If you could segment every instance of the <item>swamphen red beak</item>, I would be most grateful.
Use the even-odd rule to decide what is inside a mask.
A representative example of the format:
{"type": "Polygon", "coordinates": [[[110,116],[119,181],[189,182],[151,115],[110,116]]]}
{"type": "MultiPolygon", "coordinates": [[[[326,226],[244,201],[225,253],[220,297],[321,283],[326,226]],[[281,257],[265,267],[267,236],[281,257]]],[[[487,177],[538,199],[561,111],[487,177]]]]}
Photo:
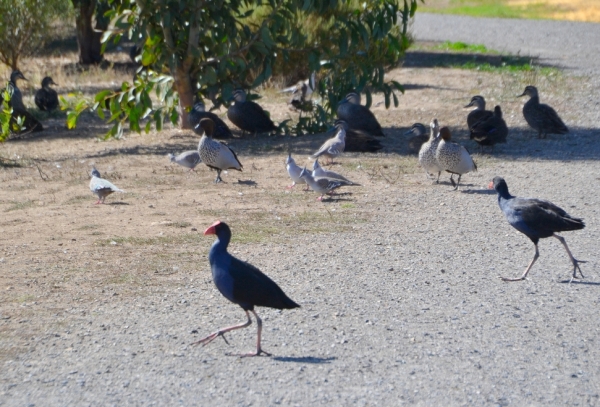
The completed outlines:
{"type": "Polygon", "coordinates": [[[218,221],[215,221],[212,225],[205,230],[203,234],[206,235],[212,235],[216,234],[216,226],[217,226],[222,222],[218,221]]]}
{"type": "MultiPolygon", "coordinates": [[[[493,181],[490,181],[489,185],[488,183],[488,189],[494,189],[494,185],[493,181]]],[[[205,233],[206,235],[206,232],[205,233]]]]}

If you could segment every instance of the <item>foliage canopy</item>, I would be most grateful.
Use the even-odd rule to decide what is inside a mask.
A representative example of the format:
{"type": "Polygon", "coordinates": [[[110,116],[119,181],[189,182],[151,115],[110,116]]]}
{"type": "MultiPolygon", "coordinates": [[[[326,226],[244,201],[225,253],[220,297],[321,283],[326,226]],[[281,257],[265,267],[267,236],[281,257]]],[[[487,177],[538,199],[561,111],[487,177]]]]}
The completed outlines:
{"type": "MultiPolygon", "coordinates": [[[[195,0],[109,0],[111,25],[102,39],[106,42],[112,38],[117,41],[126,36],[141,44],[142,50],[138,58],[143,68],[133,83],[124,83],[119,90],[99,92],[93,102],[79,102],[69,114],[68,125],[73,128],[80,112],[88,108],[96,109],[103,118],[102,105],[110,110],[110,120],[115,123],[109,135],[120,135],[127,121],[131,130],[141,131],[140,120],[150,117],[159,131],[165,119],[175,123],[180,120],[183,127],[187,127],[187,114],[196,96],[211,100],[216,108],[226,103],[236,87],[252,89],[266,82],[276,73],[287,74],[291,71],[316,72],[319,80],[317,90],[322,102],[294,129],[296,133],[323,130],[333,114],[338,103],[349,90],[367,90],[367,99],[370,104],[370,89],[384,92],[387,107],[393,102],[398,105],[396,92],[404,89],[396,82],[387,83],[384,79],[385,70],[396,65],[410,44],[407,32],[408,21],[415,13],[418,0],[325,0],[229,0],[225,1],[195,0]]],[[[151,126],[149,121],[144,128],[148,131],[151,126]]]]}
{"type": "Polygon", "coordinates": [[[69,17],[72,9],[69,0],[0,0],[0,61],[13,69],[18,69],[19,58],[31,55],[42,46],[54,21],[58,19],[69,17]]]}

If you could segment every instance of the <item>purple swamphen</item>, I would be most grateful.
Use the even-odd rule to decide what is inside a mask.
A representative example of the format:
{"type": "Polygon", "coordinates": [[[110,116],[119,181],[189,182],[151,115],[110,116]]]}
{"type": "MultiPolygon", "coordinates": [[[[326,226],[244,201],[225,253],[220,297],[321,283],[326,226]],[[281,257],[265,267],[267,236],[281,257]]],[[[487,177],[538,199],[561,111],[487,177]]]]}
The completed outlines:
{"type": "Polygon", "coordinates": [[[523,281],[539,256],[538,245],[539,239],[554,236],[562,243],[574,267],[572,278],[577,278],[577,270],[584,277],[578,264],[586,262],[575,259],[570,251],[564,238],[555,233],[559,232],[583,229],[585,225],[582,219],[572,217],[562,209],[550,202],[538,199],[517,197],[510,195],[506,181],[500,177],[495,177],[490,183],[488,188],[495,189],[498,194],[498,203],[511,226],[527,236],[535,244],[535,253],[534,257],[520,278],[501,278],[505,281],[523,281]]]}
{"type": "Polygon", "coordinates": [[[221,335],[225,339],[224,334],[230,331],[247,327],[252,323],[249,312],[253,313],[258,324],[256,352],[240,356],[257,356],[263,353],[267,356],[271,356],[261,348],[261,341],[262,321],[254,310],[255,305],[279,309],[291,309],[301,307],[288,297],[276,283],[254,266],[238,259],[226,252],[231,238],[231,231],[227,224],[223,222],[217,221],[204,231],[204,235],[216,235],[217,239],[212,246],[209,253],[209,259],[214,283],[223,296],[242,307],[246,313],[247,321],[241,324],[223,328],[198,341],[193,343],[206,345],[221,335]]]}

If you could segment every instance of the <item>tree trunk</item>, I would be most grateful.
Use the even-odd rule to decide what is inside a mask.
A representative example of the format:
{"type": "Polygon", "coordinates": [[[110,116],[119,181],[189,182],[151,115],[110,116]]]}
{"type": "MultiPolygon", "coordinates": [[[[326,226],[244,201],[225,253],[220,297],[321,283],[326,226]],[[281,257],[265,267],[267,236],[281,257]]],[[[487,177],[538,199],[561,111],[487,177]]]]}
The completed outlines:
{"type": "Polygon", "coordinates": [[[194,93],[192,87],[192,82],[189,73],[184,68],[180,67],[176,69],[174,77],[174,85],[179,97],[180,128],[185,129],[191,129],[191,125],[188,118],[188,111],[193,106],[194,98],[194,93]]]}
{"type": "MultiPolygon", "coordinates": [[[[93,22],[97,4],[97,0],[73,0],[74,7],[77,13],[76,22],[76,28],[79,51],[79,63],[85,65],[102,63],[103,57],[101,50],[101,39],[102,33],[94,31],[93,22]]],[[[97,23],[95,28],[100,28],[97,23]]]]}

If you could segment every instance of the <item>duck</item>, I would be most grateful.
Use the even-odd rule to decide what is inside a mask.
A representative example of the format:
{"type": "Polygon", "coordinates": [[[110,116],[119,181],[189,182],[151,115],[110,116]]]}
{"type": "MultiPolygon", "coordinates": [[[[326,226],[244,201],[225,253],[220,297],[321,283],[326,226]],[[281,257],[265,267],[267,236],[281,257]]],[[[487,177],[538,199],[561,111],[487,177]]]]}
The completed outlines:
{"type": "Polygon", "coordinates": [[[256,351],[245,354],[238,355],[244,357],[252,357],[264,354],[271,357],[271,354],[262,349],[261,341],[262,327],[262,321],[254,309],[258,306],[272,308],[281,310],[298,308],[301,306],[288,297],[280,287],[270,278],[256,267],[233,256],[227,251],[232,235],[230,227],[224,222],[216,221],[204,231],[204,235],[215,235],[216,239],[209,252],[208,258],[211,269],[213,282],[221,294],[231,302],[240,306],[245,312],[247,321],[237,325],[219,329],[204,338],[191,344],[205,346],[220,336],[226,341],[224,334],[231,331],[248,327],[252,322],[250,313],[254,314],[257,324],[257,332],[256,351]]]}
{"type": "Polygon", "coordinates": [[[548,105],[539,103],[539,97],[537,87],[529,85],[525,88],[524,92],[517,97],[528,96],[531,98],[523,105],[523,115],[528,125],[538,132],[538,138],[546,138],[547,134],[567,134],[569,130],[557,113],[553,108],[548,105]]]}
{"type": "Polygon", "coordinates": [[[336,111],[338,119],[346,121],[348,128],[349,138],[350,138],[357,134],[379,137],[385,137],[382,128],[375,116],[367,107],[360,104],[361,100],[360,95],[356,92],[350,92],[339,103],[336,111]]]}
{"type": "Polygon", "coordinates": [[[448,127],[442,127],[440,130],[440,139],[437,147],[435,156],[440,169],[451,174],[450,180],[455,190],[457,190],[462,176],[463,174],[478,170],[476,165],[466,148],[456,143],[450,141],[451,139],[451,134],[448,127]],[[458,179],[456,183],[453,178],[454,173],[458,175],[458,179]]]}
{"type": "MultiPolygon", "coordinates": [[[[306,184],[305,180],[299,176],[302,171],[302,167],[298,166],[290,153],[286,160],[286,169],[290,177],[293,181],[291,185],[286,188],[291,189],[297,184],[306,184]]],[[[308,185],[306,185],[305,191],[308,191],[308,185]]]]}
{"type": "Polygon", "coordinates": [[[91,173],[91,178],[89,186],[90,190],[98,197],[98,201],[94,204],[104,204],[105,198],[109,195],[115,192],[119,192],[124,193],[125,191],[119,188],[107,180],[102,178],[99,171],[93,166],[91,173]]]}
{"type": "MultiPolygon", "coordinates": [[[[11,128],[15,133],[20,134],[43,131],[43,126],[26,108],[23,102],[22,94],[17,84],[18,79],[27,80],[20,70],[14,70],[11,74],[7,89],[10,95],[9,105],[12,109],[11,124],[11,128]],[[19,118],[22,118],[22,123],[20,126],[18,123],[19,118]]],[[[4,102],[3,101],[0,94],[0,102],[4,102]]]]}
{"type": "MultiPolygon", "coordinates": [[[[467,125],[470,130],[477,123],[481,121],[493,117],[493,111],[485,110],[486,104],[484,97],[480,95],[477,95],[472,97],[469,104],[463,107],[467,108],[475,106],[475,109],[470,112],[467,117],[467,125]]],[[[473,139],[473,134],[471,131],[470,138],[473,139]]]]}
{"type": "Polygon", "coordinates": [[[414,123],[408,131],[403,134],[408,135],[414,135],[407,141],[408,148],[410,153],[418,155],[422,145],[426,142],[429,138],[426,127],[421,123],[414,123]]]}
{"type": "Polygon", "coordinates": [[[351,185],[350,183],[340,180],[323,177],[316,178],[304,167],[300,175],[305,181],[312,190],[320,194],[317,200],[322,201],[324,195],[329,194],[333,195],[335,190],[343,186],[347,185],[351,185]]]}
{"type": "Polygon", "coordinates": [[[333,159],[337,157],[343,153],[345,149],[347,124],[344,120],[336,120],[335,125],[336,133],[334,137],[329,139],[324,142],[321,146],[311,157],[315,159],[321,156],[330,157],[330,164],[333,164],[333,159]]]}
{"type": "Polygon", "coordinates": [[[572,254],[564,238],[556,233],[558,232],[580,230],[584,228],[585,224],[582,219],[570,216],[566,211],[549,201],[532,198],[524,198],[512,196],[509,192],[506,181],[501,177],[496,176],[487,187],[496,191],[498,195],[498,204],[510,225],[525,235],[531,240],[535,247],[534,257],[521,276],[517,278],[500,278],[505,281],[521,281],[525,279],[539,256],[538,244],[540,239],[554,237],[559,240],[565,249],[573,267],[572,280],[577,277],[577,270],[584,279],[579,263],[585,263],[585,261],[575,259],[572,254]]]}
{"type": "Polygon", "coordinates": [[[57,109],[59,105],[59,101],[57,93],[54,89],[50,88],[50,85],[58,86],[51,77],[47,76],[43,78],[41,84],[41,88],[36,91],[35,96],[35,103],[40,110],[45,111],[52,111],[57,109]]]}
{"type": "Polygon", "coordinates": [[[484,146],[491,146],[493,151],[494,145],[500,143],[506,143],[508,132],[508,128],[504,119],[501,108],[498,104],[495,108],[492,116],[481,120],[477,122],[470,128],[471,134],[471,139],[474,139],[479,145],[482,150],[484,146]]]}
{"type": "Polygon", "coordinates": [[[211,112],[207,112],[203,102],[198,100],[194,104],[188,115],[190,124],[196,133],[201,136],[204,132],[204,131],[199,125],[201,118],[209,118],[215,123],[214,137],[218,139],[224,139],[233,138],[233,134],[227,124],[215,114],[211,112]]]}
{"type": "Polygon", "coordinates": [[[210,118],[204,118],[200,120],[199,127],[203,129],[203,134],[199,142],[198,151],[202,162],[210,168],[217,171],[217,176],[214,183],[218,183],[222,182],[220,175],[222,170],[233,169],[242,171],[243,167],[236,154],[230,147],[218,141],[212,139],[214,134],[215,124],[210,118]]]}
{"type": "Polygon", "coordinates": [[[438,175],[436,181],[437,184],[442,170],[436,158],[436,151],[440,141],[439,134],[439,125],[438,120],[434,118],[430,123],[430,133],[428,141],[423,143],[419,151],[418,158],[419,164],[422,166],[426,173],[427,178],[431,179],[437,171],[438,175]]]}
{"type": "Polygon", "coordinates": [[[278,129],[263,108],[255,102],[246,100],[246,92],[242,89],[235,89],[231,98],[235,101],[228,109],[227,116],[229,120],[244,132],[247,132],[255,134],[260,133],[270,133],[275,131],[278,129]]]}
{"type": "Polygon", "coordinates": [[[190,171],[194,171],[196,166],[201,162],[200,155],[198,150],[190,150],[181,153],[177,155],[170,153],[168,156],[171,162],[182,166],[189,169],[190,171]]]}

